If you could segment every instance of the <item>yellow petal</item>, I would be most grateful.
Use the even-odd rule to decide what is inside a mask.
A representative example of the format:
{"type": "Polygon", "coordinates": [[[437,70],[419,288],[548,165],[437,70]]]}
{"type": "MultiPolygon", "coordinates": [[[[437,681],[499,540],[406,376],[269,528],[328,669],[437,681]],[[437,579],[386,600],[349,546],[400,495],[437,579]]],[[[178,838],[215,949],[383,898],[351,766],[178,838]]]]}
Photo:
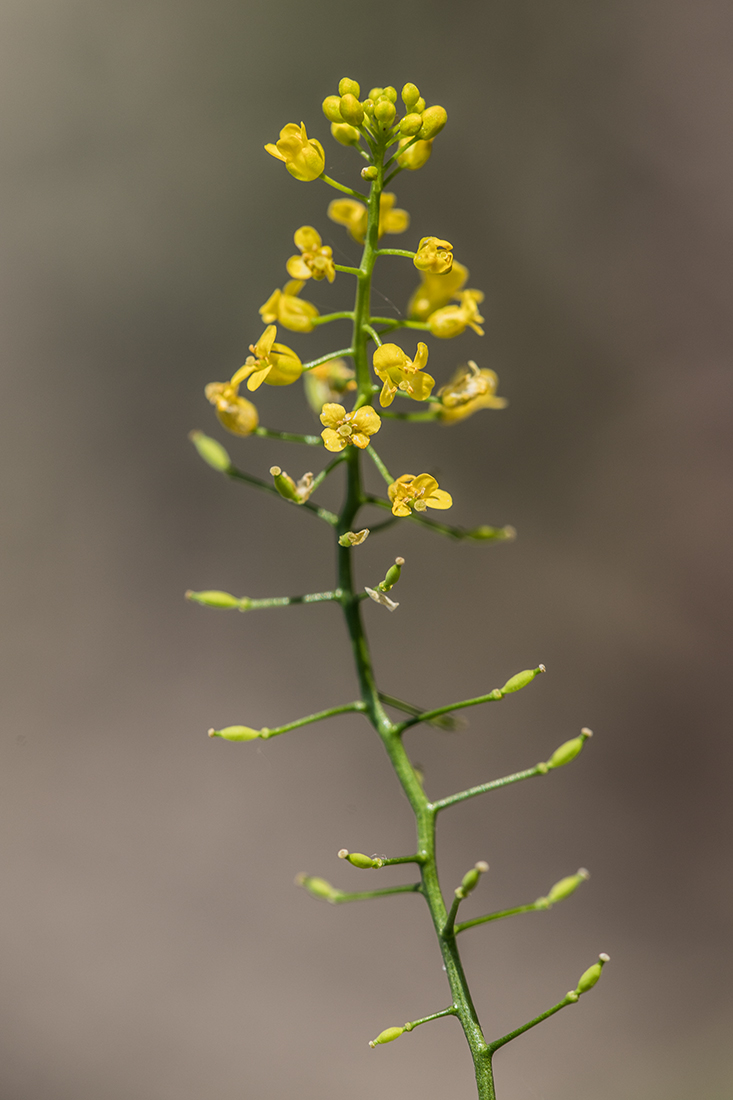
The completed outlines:
{"type": "Polygon", "coordinates": [[[256,357],[261,360],[266,359],[270,352],[276,335],[277,330],[275,325],[269,324],[255,346],[254,352],[256,357]]]}
{"type": "Polygon", "coordinates": [[[391,405],[398,388],[390,382],[388,378],[385,378],[382,390],[381,391],[379,400],[382,407],[386,407],[391,405]]]}
{"type": "Polygon", "coordinates": [[[373,355],[373,361],[374,369],[378,371],[384,371],[392,367],[401,367],[410,362],[402,348],[395,344],[391,343],[385,343],[376,349],[373,355]]]}
{"type": "Polygon", "coordinates": [[[352,420],[353,425],[358,432],[365,432],[370,435],[374,434],[380,430],[381,426],[381,419],[375,410],[370,406],[364,406],[355,413],[352,420]]]}
{"type": "Polygon", "coordinates": [[[434,378],[425,372],[418,372],[411,380],[412,391],[410,395],[414,400],[423,401],[429,397],[435,384],[434,378]]]}
{"type": "Polygon", "coordinates": [[[442,490],[436,488],[429,496],[425,498],[425,503],[430,507],[434,509],[447,509],[451,507],[453,502],[450,494],[442,490]]]}
{"type": "Polygon", "coordinates": [[[268,364],[261,369],[255,371],[249,378],[247,382],[247,388],[251,391],[256,390],[264,382],[271,370],[271,366],[268,364]]]}
{"type": "Polygon", "coordinates": [[[259,310],[262,320],[266,323],[270,323],[275,322],[278,318],[278,305],[281,295],[281,291],[277,288],[266,302],[259,310]]]}
{"type": "Polygon", "coordinates": [[[311,278],[312,272],[300,255],[294,255],[289,258],[286,264],[286,270],[293,280],[304,281],[311,278]]]}
{"type": "Polygon", "coordinates": [[[336,428],[342,421],[346,415],[346,410],[342,405],[328,402],[324,404],[321,411],[320,417],[321,423],[330,428],[336,428]]]}
{"type": "Polygon", "coordinates": [[[322,241],[320,235],[314,227],[310,226],[302,226],[294,233],[294,242],[301,252],[314,251],[321,247],[322,241]]]}
{"type": "Polygon", "coordinates": [[[283,155],[278,149],[276,145],[269,143],[264,146],[265,149],[269,154],[282,161],[286,159],[283,155]]]}
{"type": "Polygon", "coordinates": [[[324,442],[325,448],[331,452],[337,453],[343,450],[347,446],[347,441],[331,428],[326,427],[322,432],[321,436],[324,442]]]}
{"type": "Polygon", "coordinates": [[[352,443],[360,449],[364,449],[369,446],[369,436],[360,432],[356,432],[351,437],[350,442],[352,443]]]}

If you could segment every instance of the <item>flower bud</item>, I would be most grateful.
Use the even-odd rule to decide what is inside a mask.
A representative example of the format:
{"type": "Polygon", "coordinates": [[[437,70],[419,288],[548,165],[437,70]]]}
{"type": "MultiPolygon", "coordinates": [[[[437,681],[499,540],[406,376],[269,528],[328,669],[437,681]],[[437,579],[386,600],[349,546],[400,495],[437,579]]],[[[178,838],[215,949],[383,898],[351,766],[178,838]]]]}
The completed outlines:
{"type": "Polygon", "coordinates": [[[297,487],[293,479],[278,466],[274,466],[270,468],[270,474],[273,476],[276,489],[280,494],[285,499],[300,503],[300,499],[297,491],[297,487]]]}
{"type": "Polygon", "coordinates": [[[245,611],[250,604],[250,600],[246,598],[240,599],[226,592],[215,590],[209,590],[198,592],[188,590],[185,594],[185,598],[191,601],[206,606],[225,609],[238,608],[245,611]]]}
{"type": "Polygon", "coordinates": [[[360,92],[360,87],[357,82],[349,78],[342,78],[339,84],[339,95],[343,97],[350,94],[351,95],[358,99],[360,92]]]}
{"type": "Polygon", "coordinates": [[[546,671],[544,664],[539,666],[535,669],[525,670],[516,674],[510,678],[500,690],[502,695],[513,693],[520,690],[529,684],[539,674],[546,671]]]}
{"type": "Polygon", "coordinates": [[[352,126],[345,123],[332,123],[331,128],[331,134],[341,145],[349,146],[358,144],[360,136],[358,131],[352,126]]]}
{"type": "Polygon", "coordinates": [[[234,742],[244,742],[253,740],[261,737],[262,730],[257,730],[241,725],[235,725],[221,728],[221,730],[209,729],[208,734],[209,738],[219,737],[226,740],[234,742]]]}
{"type": "Polygon", "coordinates": [[[422,114],[425,111],[426,105],[425,99],[421,96],[414,105],[412,110],[416,113],[422,114]]]}
{"type": "Polygon", "coordinates": [[[374,102],[371,98],[366,98],[361,104],[365,114],[369,119],[373,118],[374,102]]]}
{"type": "Polygon", "coordinates": [[[602,969],[606,962],[610,961],[610,957],[607,954],[603,953],[599,955],[599,961],[590,967],[582,974],[575,991],[579,995],[589,991],[598,981],[600,977],[602,969]]]}
{"type": "Polygon", "coordinates": [[[407,111],[411,110],[417,102],[419,98],[419,90],[413,83],[407,83],[402,87],[401,97],[407,111]]]}
{"type": "Polygon", "coordinates": [[[360,545],[364,542],[369,535],[369,529],[365,528],[358,532],[347,532],[340,536],[338,540],[340,546],[345,547],[352,547],[360,545]]]}
{"type": "Polygon", "coordinates": [[[547,896],[547,903],[551,905],[568,897],[577,889],[579,885],[590,877],[589,873],[585,868],[581,868],[575,875],[568,876],[555,883],[547,896]]]}
{"type": "Polygon", "coordinates": [[[455,893],[457,897],[464,898],[475,889],[479,881],[480,875],[487,872],[490,866],[484,861],[478,861],[472,869],[465,874],[460,887],[456,889],[455,893]]]}
{"type": "Polygon", "coordinates": [[[404,558],[399,557],[395,559],[394,565],[389,568],[384,580],[377,587],[383,592],[387,592],[391,590],[400,578],[401,569],[404,564],[404,558]]]}
{"type": "Polygon", "coordinates": [[[383,95],[387,97],[388,100],[394,104],[396,104],[397,98],[397,92],[395,88],[391,86],[386,86],[383,90],[383,95]]]}
{"type": "MultiPolygon", "coordinates": [[[[432,150],[432,142],[419,140],[403,152],[398,153],[397,159],[400,166],[409,170],[418,170],[426,164],[430,157],[432,150]]],[[[400,146],[406,144],[412,139],[404,138],[400,142],[400,146]]]]}
{"type": "Polygon", "coordinates": [[[579,736],[564,743],[559,747],[555,751],[547,762],[547,768],[551,769],[559,767],[569,763],[580,753],[586,740],[592,736],[592,731],[584,727],[579,736]]]}
{"type": "Polygon", "coordinates": [[[332,95],[325,98],[322,104],[323,113],[328,120],[333,123],[339,123],[343,121],[340,111],[340,96],[332,95]]]}
{"type": "Polygon", "coordinates": [[[339,858],[346,859],[351,865],[361,869],[377,869],[383,867],[383,861],[378,858],[369,857],[361,853],[350,853],[345,849],[341,849],[338,854],[339,858]]]}
{"type": "Polygon", "coordinates": [[[380,87],[375,87],[370,90],[368,98],[376,103],[377,99],[384,94],[384,89],[380,87]]]}
{"type": "Polygon", "coordinates": [[[366,180],[373,180],[377,178],[378,172],[377,168],[374,165],[365,167],[361,171],[361,177],[366,180]]]}
{"type": "Polygon", "coordinates": [[[443,129],[447,122],[447,113],[443,107],[439,106],[433,106],[422,112],[422,126],[419,133],[421,139],[426,140],[432,139],[443,129]]]}
{"type": "Polygon", "coordinates": [[[300,872],[295,879],[295,884],[304,888],[314,897],[321,898],[332,903],[339,892],[332,885],[322,878],[315,876],[310,876],[300,872]]]}
{"type": "Polygon", "coordinates": [[[357,97],[350,93],[346,93],[341,97],[340,104],[340,110],[341,118],[346,122],[354,126],[359,126],[363,123],[364,111],[357,97]]]}
{"type": "Polygon", "coordinates": [[[393,123],[396,113],[394,103],[387,99],[382,99],[377,102],[374,109],[374,115],[381,126],[387,128],[393,123]]]}
{"type": "Polygon", "coordinates": [[[392,1027],[386,1029],[379,1034],[376,1039],[369,1042],[369,1046],[373,1048],[377,1045],[388,1043],[393,1041],[400,1037],[405,1031],[405,1027],[392,1027]]]}
{"type": "Polygon", "coordinates": [[[211,467],[220,472],[227,472],[232,466],[231,460],[226,450],[219,442],[200,431],[193,431],[189,434],[189,438],[196,448],[201,458],[211,467]]]}
{"type": "Polygon", "coordinates": [[[413,113],[404,116],[399,125],[400,132],[403,136],[412,137],[418,133],[422,125],[422,116],[413,113]]]}

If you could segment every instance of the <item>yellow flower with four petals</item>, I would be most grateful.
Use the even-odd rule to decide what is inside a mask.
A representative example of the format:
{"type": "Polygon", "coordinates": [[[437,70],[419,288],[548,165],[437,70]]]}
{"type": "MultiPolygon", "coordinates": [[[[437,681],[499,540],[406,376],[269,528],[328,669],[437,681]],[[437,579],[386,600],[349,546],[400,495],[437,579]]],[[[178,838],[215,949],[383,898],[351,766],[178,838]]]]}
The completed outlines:
{"type": "Polygon", "coordinates": [[[383,344],[375,350],[373,357],[374,371],[384,384],[380,396],[380,404],[385,407],[391,404],[398,389],[402,391],[415,400],[424,401],[429,397],[435,383],[433,378],[423,370],[428,358],[428,349],[425,343],[419,342],[415,359],[411,360],[399,346],[391,343],[383,344]]]}
{"type": "Polygon", "coordinates": [[[325,426],[321,435],[326,449],[332,452],[341,452],[347,445],[352,444],[363,450],[369,445],[369,437],[378,432],[381,426],[380,417],[371,406],[363,406],[358,410],[347,413],[342,405],[334,403],[325,403],[320,414],[321,421],[325,426]]]}
{"type": "Polygon", "coordinates": [[[302,363],[294,351],[287,346],[274,342],[277,330],[275,324],[270,324],[265,330],[256,345],[250,345],[251,355],[233,377],[231,383],[239,383],[246,378],[248,390],[253,391],[265,382],[270,385],[288,385],[296,381],[302,373],[302,363]]]}
{"type": "MultiPolygon", "coordinates": [[[[329,204],[328,215],[331,220],[347,227],[352,237],[360,243],[364,243],[368,219],[367,206],[353,199],[336,199],[329,204]]],[[[402,233],[409,227],[410,217],[407,211],[393,207],[397,196],[393,193],[383,192],[380,198],[380,212],[378,234],[380,238],[386,233],[395,234],[402,233]]]]}
{"type": "Polygon", "coordinates": [[[320,142],[315,139],[308,138],[305,126],[301,121],[300,127],[294,123],[287,124],[280,132],[280,136],[277,144],[267,143],[264,148],[268,153],[284,162],[288,171],[297,179],[303,181],[311,181],[317,178],[323,173],[325,166],[325,153],[320,142]]]}
{"type": "Polygon", "coordinates": [[[318,317],[319,312],[315,305],[297,296],[304,285],[303,281],[291,280],[286,284],[282,290],[276,289],[264,305],[259,310],[263,322],[267,324],[278,323],[290,330],[300,332],[310,332],[313,328],[313,318],[318,317]]]}
{"type": "Polygon", "coordinates": [[[474,361],[469,361],[466,366],[459,368],[449,383],[437,392],[442,406],[439,411],[439,419],[445,423],[453,423],[463,419],[484,408],[504,409],[507,404],[506,399],[496,396],[496,390],[498,386],[498,377],[494,371],[487,369],[479,369],[474,361]]]}
{"type": "Polygon", "coordinates": [[[452,252],[453,247],[451,243],[433,236],[421,238],[413,263],[418,270],[439,274],[447,273],[451,270],[454,260],[452,252]]]}
{"type": "Polygon", "coordinates": [[[446,306],[430,314],[427,320],[431,333],[440,338],[451,338],[462,334],[468,326],[479,335],[484,335],[484,330],[479,326],[484,319],[479,312],[478,305],[484,298],[483,292],[473,289],[467,289],[460,294],[459,303],[446,306]]]}
{"type": "Polygon", "coordinates": [[[294,233],[294,242],[302,254],[290,257],[286,264],[286,268],[291,278],[298,280],[306,280],[312,277],[317,281],[327,278],[331,284],[335,278],[335,270],[331,247],[322,245],[322,240],[316,229],[310,226],[302,226],[294,233]]]}
{"type": "Polygon", "coordinates": [[[388,494],[392,504],[392,511],[395,516],[404,517],[410,515],[412,510],[423,511],[428,507],[436,509],[447,509],[451,507],[453,502],[450,494],[439,489],[437,480],[426,472],[419,475],[404,474],[400,476],[388,488],[388,494]]]}

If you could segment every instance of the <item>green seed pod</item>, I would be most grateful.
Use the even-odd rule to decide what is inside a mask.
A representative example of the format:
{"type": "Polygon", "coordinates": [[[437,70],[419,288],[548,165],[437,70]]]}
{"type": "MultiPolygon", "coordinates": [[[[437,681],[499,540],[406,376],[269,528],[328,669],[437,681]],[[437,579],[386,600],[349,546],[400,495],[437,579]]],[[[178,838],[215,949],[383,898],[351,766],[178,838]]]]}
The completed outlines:
{"type": "Polygon", "coordinates": [[[341,858],[345,858],[351,865],[361,869],[375,869],[379,868],[383,865],[381,860],[372,858],[362,853],[348,853],[341,858]]]}
{"type": "Polygon", "coordinates": [[[547,899],[550,905],[565,899],[575,892],[579,885],[590,877],[588,872],[585,868],[581,868],[575,875],[568,876],[555,883],[549,892],[547,899]]]}
{"type": "Polygon", "coordinates": [[[386,86],[383,90],[383,94],[388,100],[394,104],[396,104],[397,98],[397,92],[395,88],[391,86],[386,86]]]}
{"type": "Polygon", "coordinates": [[[581,751],[586,740],[592,736],[592,731],[584,728],[579,736],[564,743],[558,747],[547,762],[548,769],[553,769],[567,764],[573,760],[581,751]]]}
{"type": "Polygon", "coordinates": [[[489,870],[489,865],[483,861],[479,861],[474,867],[465,874],[462,880],[461,885],[456,891],[456,895],[464,898],[474,890],[478,883],[481,875],[489,870]]]}
{"type": "Polygon", "coordinates": [[[354,126],[359,126],[363,121],[364,115],[364,111],[358,99],[352,93],[347,93],[342,96],[340,102],[340,110],[341,118],[346,122],[354,126]]]}
{"type": "Polygon", "coordinates": [[[274,479],[275,487],[282,497],[295,502],[300,503],[300,499],[297,493],[297,488],[293,479],[278,466],[274,466],[270,468],[270,473],[274,479]]]}
{"type": "Polygon", "coordinates": [[[331,128],[331,134],[339,143],[346,146],[350,146],[358,144],[360,137],[359,132],[351,125],[344,123],[332,123],[331,128]]]}
{"type": "Polygon", "coordinates": [[[610,961],[610,957],[603,952],[599,957],[599,961],[590,967],[582,974],[575,991],[579,995],[589,991],[598,981],[601,975],[602,969],[606,962],[610,961]]]}
{"type": "Polygon", "coordinates": [[[443,107],[439,106],[433,106],[422,112],[422,127],[420,131],[420,138],[424,140],[428,140],[433,138],[443,129],[447,122],[447,113],[443,107]]]}
{"type": "Polygon", "coordinates": [[[332,885],[322,878],[319,877],[302,874],[296,877],[296,884],[306,889],[312,896],[324,899],[328,901],[333,901],[334,897],[337,892],[332,885]]]}
{"type": "Polygon", "coordinates": [[[361,170],[361,177],[366,180],[370,181],[376,179],[378,175],[378,171],[376,167],[372,165],[366,167],[361,170]]]}
{"type": "Polygon", "coordinates": [[[413,109],[419,98],[419,90],[413,83],[407,83],[402,87],[401,97],[407,111],[411,111],[413,109]]]}
{"type": "Polygon", "coordinates": [[[189,438],[196,448],[201,458],[211,467],[220,472],[227,472],[232,466],[231,460],[226,450],[219,442],[200,431],[193,431],[189,434],[189,438]]]}
{"type": "Polygon", "coordinates": [[[234,742],[244,742],[253,740],[260,737],[262,731],[239,725],[232,725],[219,730],[209,729],[208,734],[209,738],[219,737],[226,740],[234,742]]]}
{"type": "Polygon", "coordinates": [[[400,1037],[405,1031],[405,1027],[392,1027],[386,1029],[379,1034],[376,1039],[369,1042],[369,1046],[373,1048],[377,1045],[388,1043],[393,1041],[400,1037]]]}
{"type": "Polygon", "coordinates": [[[510,678],[500,690],[502,695],[513,693],[520,690],[532,682],[535,677],[546,670],[544,665],[540,665],[535,669],[525,670],[516,674],[510,678]]]}
{"type": "Polygon", "coordinates": [[[394,103],[387,99],[381,99],[376,104],[374,110],[374,116],[382,127],[386,128],[392,125],[396,114],[394,103]]]}
{"type": "Polygon", "coordinates": [[[322,104],[323,113],[330,122],[337,123],[344,122],[340,112],[340,103],[341,101],[339,96],[332,95],[325,98],[322,104]]]}
{"type": "Polygon", "coordinates": [[[422,116],[415,114],[408,114],[403,117],[399,124],[400,133],[404,136],[409,137],[415,136],[421,128],[422,124],[422,116]]]}
{"type": "Polygon", "coordinates": [[[343,97],[349,93],[358,99],[360,92],[360,87],[357,82],[349,78],[342,78],[339,84],[339,95],[343,97]]]}
{"type": "Polygon", "coordinates": [[[401,573],[401,569],[404,564],[404,558],[398,556],[395,560],[394,565],[389,568],[383,581],[377,587],[383,592],[387,592],[391,590],[400,578],[401,573]]]}
{"type": "Polygon", "coordinates": [[[242,606],[240,599],[228,593],[217,590],[209,590],[198,592],[189,590],[185,594],[186,599],[198,603],[202,605],[216,608],[229,609],[242,606]]]}

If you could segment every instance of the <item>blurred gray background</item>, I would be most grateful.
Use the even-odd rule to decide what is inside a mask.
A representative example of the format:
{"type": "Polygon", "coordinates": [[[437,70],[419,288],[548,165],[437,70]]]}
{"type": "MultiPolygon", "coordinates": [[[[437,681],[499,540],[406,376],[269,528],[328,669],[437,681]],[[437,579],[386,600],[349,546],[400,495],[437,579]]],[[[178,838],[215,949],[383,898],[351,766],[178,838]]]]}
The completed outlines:
{"type": "MultiPolygon", "coordinates": [[[[500,1100],[673,1100],[730,1097],[730,746],[728,713],[731,507],[724,487],[730,462],[731,118],[733,21],[728,4],[652,0],[337,4],[242,0],[4,0],[0,13],[2,160],[4,655],[2,758],[1,1100],[282,1100],[472,1097],[471,1063],[458,1025],[444,1020],[375,1052],[366,1043],[384,1027],[443,1008],[447,989],[425,907],[416,896],[331,908],[291,885],[301,869],[357,890],[370,877],[336,860],[338,848],[397,854],[413,848],[412,818],[374,734],[351,716],[255,746],[207,741],[210,724],[276,725],[355,693],[339,611],[329,606],[235,615],[187,605],[184,589],[214,587],[254,596],[317,590],[333,583],[331,535],[316,519],[219,477],[199,461],[186,437],[193,426],[224,438],[203,395],[204,383],[229,377],[262,330],[257,308],[283,279],[295,227],[314,223],[346,264],[359,250],[325,215],[329,189],[297,183],[262,150],[286,122],[303,120],[328,147],[328,172],[355,183],[356,158],[331,141],[319,104],[344,74],[370,85],[413,81],[451,116],[427,169],[396,180],[397,201],[413,215],[405,246],[429,232],[450,239],[486,297],[487,336],[431,343],[430,369],[441,382],[466,357],[497,370],[510,406],[453,428],[384,426],[379,449],[393,471],[431,469],[455,496],[454,522],[515,524],[516,544],[455,546],[405,523],[357,551],[360,583],[375,582],[396,552],[406,556],[398,614],[365,607],[382,687],[424,705],[486,691],[542,660],[549,673],[503,705],[474,711],[463,734],[416,729],[407,742],[436,796],[535,763],[587,723],[597,736],[571,768],[444,813],[438,835],[446,890],[480,857],[492,863],[465,916],[532,900],[582,864],[593,878],[562,907],[468,932],[462,942],[476,1002],[490,1037],[506,1032],[558,1000],[602,949],[613,957],[598,990],[496,1056],[500,1100]]],[[[276,461],[297,476],[321,457],[287,445],[228,438],[236,462],[260,476],[276,461]]],[[[260,416],[269,427],[314,430],[299,387],[259,391],[260,416]]],[[[403,306],[417,279],[411,264],[393,261],[377,277],[385,311],[403,306]]],[[[306,358],[345,341],[333,330],[283,337],[306,358]]],[[[322,311],[349,306],[351,280],[307,288],[322,311]]]]}

